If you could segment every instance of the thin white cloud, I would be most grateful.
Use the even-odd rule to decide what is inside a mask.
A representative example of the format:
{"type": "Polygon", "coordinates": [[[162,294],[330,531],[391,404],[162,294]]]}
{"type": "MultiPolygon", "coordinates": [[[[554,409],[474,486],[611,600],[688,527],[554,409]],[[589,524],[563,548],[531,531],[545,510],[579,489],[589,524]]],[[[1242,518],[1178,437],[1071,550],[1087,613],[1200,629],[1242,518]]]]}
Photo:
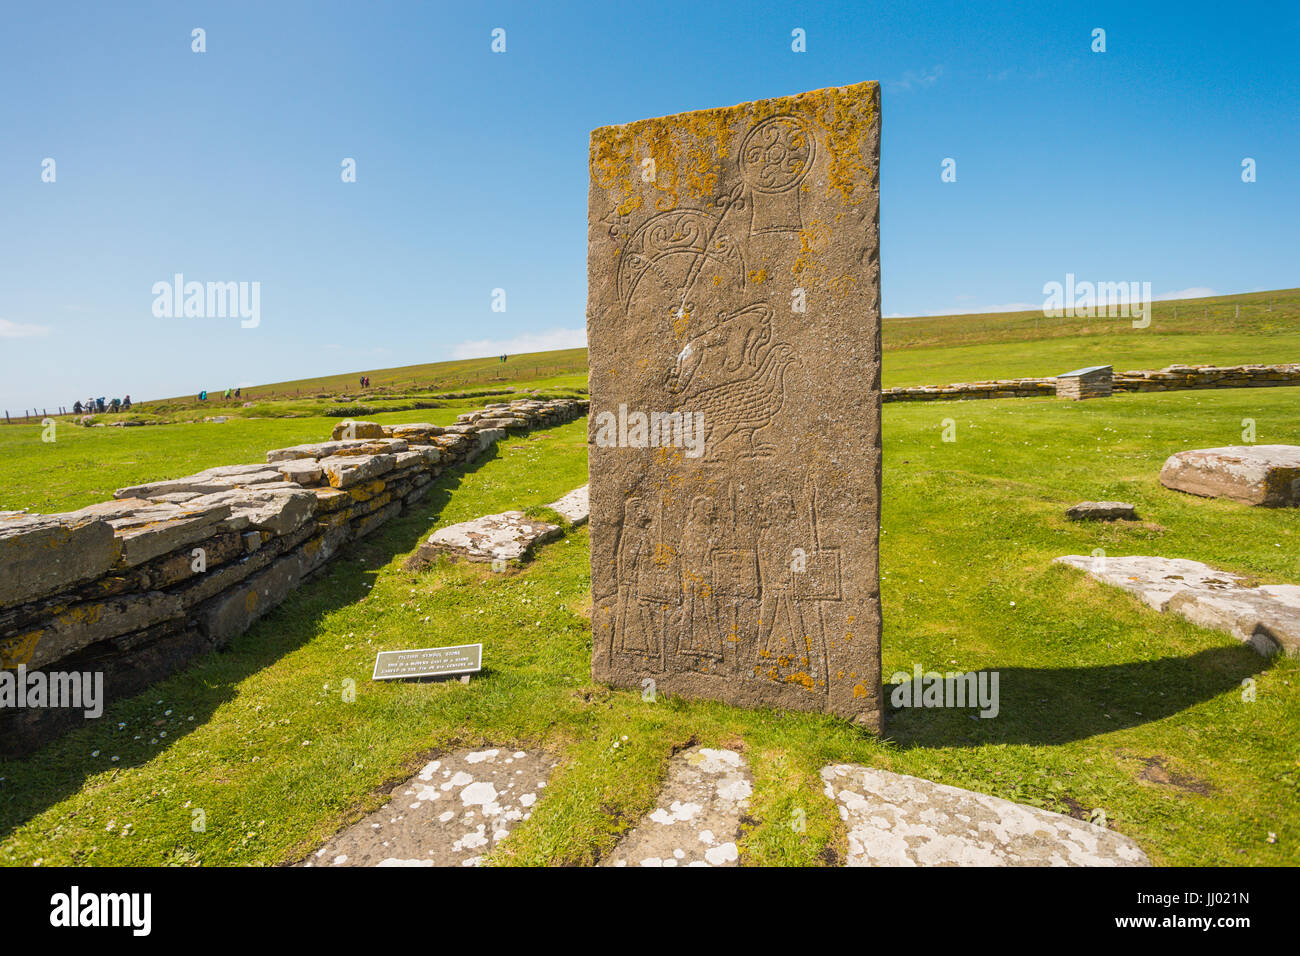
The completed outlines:
{"type": "Polygon", "coordinates": [[[49,336],[49,325],[32,325],[28,323],[13,323],[7,319],[0,319],[0,338],[34,338],[38,336],[49,336]]]}
{"type": "Polygon", "coordinates": [[[1213,297],[1220,294],[1213,289],[1206,287],[1192,287],[1186,289],[1175,291],[1153,296],[1153,300],[1164,300],[1213,297]]]}
{"type": "Polygon", "coordinates": [[[942,75],[943,69],[942,65],[937,65],[929,70],[911,70],[905,71],[901,79],[887,82],[889,89],[893,92],[907,92],[918,89],[925,89],[934,85],[942,75]]]}
{"type": "Polygon", "coordinates": [[[477,358],[503,354],[518,354],[522,353],[586,347],[586,328],[565,329],[560,328],[538,333],[522,333],[507,339],[484,339],[464,341],[451,347],[452,358],[459,359],[477,358]]]}
{"type": "Polygon", "coordinates": [[[45,336],[49,334],[51,330],[49,327],[24,323],[17,323],[4,319],[0,319],[0,339],[11,339],[45,336]]]}

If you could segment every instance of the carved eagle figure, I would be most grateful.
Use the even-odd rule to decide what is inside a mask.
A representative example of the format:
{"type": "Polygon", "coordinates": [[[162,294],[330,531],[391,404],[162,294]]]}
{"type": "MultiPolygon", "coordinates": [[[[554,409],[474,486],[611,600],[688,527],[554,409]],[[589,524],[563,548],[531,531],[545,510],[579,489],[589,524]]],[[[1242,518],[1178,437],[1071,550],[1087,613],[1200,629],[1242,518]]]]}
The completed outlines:
{"type": "Polygon", "coordinates": [[[754,304],[725,317],[716,325],[691,339],[682,350],[668,378],[668,387],[676,393],[676,410],[704,413],[706,458],[714,458],[730,442],[742,457],[768,457],[776,448],[756,442],[755,433],[770,425],[785,403],[785,370],[798,362],[788,344],[772,342],[773,309],[765,304],[754,304]]]}

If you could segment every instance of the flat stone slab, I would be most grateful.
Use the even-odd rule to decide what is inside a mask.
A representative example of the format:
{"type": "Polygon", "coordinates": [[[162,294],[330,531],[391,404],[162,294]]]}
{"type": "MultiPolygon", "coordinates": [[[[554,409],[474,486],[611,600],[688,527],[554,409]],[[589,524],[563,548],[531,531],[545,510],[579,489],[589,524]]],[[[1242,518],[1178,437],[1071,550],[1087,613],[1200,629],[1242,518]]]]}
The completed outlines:
{"type": "Polygon", "coordinates": [[[732,750],[693,747],[675,755],[670,762],[667,778],[654,810],[626,835],[609,857],[602,861],[603,866],[645,866],[649,867],[702,866],[739,866],[737,842],[741,834],[741,819],[747,811],[752,790],[752,779],[746,762],[740,754],[732,750]]]}
{"type": "Polygon", "coordinates": [[[45,516],[14,512],[0,518],[0,607],[21,603],[51,594],[71,585],[94,579],[107,572],[119,556],[119,548],[110,525],[96,515],[65,514],[45,516]]]}
{"type": "Polygon", "coordinates": [[[881,119],[879,83],[857,84],[598,128],[591,133],[588,230],[589,459],[593,679],[618,687],[637,688],[649,677],[663,693],[748,707],[773,707],[835,714],[871,731],[881,730],[879,539],[881,453],[879,191],[881,119]]]}
{"type": "Polygon", "coordinates": [[[1198,625],[1226,631],[1263,654],[1270,655],[1282,651],[1291,656],[1300,655],[1300,585],[1282,585],[1246,586],[1240,577],[1196,561],[1144,556],[1102,557],[1071,555],[1055,558],[1054,562],[1078,568],[1096,579],[1128,591],[1157,611],[1175,613],[1198,625]]]}
{"type": "Polygon", "coordinates": [[[1282,445],[1248,445],[1184,451],[1170,456],[1162,467],[1160,480],[1166,487],[1205,497],[1225,497],[1251,505],[1274,506],[1300,506],[1300,446],[1282,445]]]}
{"type": "Polygon", "coordinates": [[[1057,813],[918,778],[857,765],[843,764],[824,767],[821,772],[825,795],[836,802],[848,829],[849,850],[845,866],[1148,866],[1150,861],[1134,841],[1116,832],[1057,813]]]}
{"type": "Polygon", "coordinates": [[[492,561],[496,560],[517,561],[529,557],[536,546],[560,536],[562,529],[558,526],[532,518],[519,511],[507,511],[448,526],[433,533],[413,558],[418,564],[441,553],[476,561],[492,561]]]}
{"type": "Polygon", "coordinates": [[[557,762],[547,754],[506,748],[463,750],[429,762],[419,774],[394,789],[391,802],[337,835],[300,865],[304,866],[478,866],[521,820],[528,820],[557,762]]]}
{"type": "Polygon", "coordinates": [[[1136,520],[1137,516],[1135,506],[1129,503],[1110,501],[1086,501],[1077,504],[1067,509],[1066,516],[1068,520],[1136,520]]]}
{"type": "Polygon", "coordinates": [[[578,526],[585,523],[589,517],[589,486],[585,485],[565,495],[548,506],[567,520],[572,526],[578,526]]]}

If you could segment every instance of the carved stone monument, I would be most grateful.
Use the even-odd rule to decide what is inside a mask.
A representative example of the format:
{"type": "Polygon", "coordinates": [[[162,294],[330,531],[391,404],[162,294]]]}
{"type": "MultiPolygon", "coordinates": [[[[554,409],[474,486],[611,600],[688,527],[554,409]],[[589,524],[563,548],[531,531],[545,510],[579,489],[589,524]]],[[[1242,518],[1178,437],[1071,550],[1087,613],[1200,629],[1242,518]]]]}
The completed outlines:
{"type": "Polygon", "coordinates": [[[878,248],[879,85],[863,84],[596,129],[591,137],[589,215],[590,484],[595,678],[619,686],[734,703],[833,712],[878,731],[881,719],[878,541],[880,494],[880,272],[878,248]]]}

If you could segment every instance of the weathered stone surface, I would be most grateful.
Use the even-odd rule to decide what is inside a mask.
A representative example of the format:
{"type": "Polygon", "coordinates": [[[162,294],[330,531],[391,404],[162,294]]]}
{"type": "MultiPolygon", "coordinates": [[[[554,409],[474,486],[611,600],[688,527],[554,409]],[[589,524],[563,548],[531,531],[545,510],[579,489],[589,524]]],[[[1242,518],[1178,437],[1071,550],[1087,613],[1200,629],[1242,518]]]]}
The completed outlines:
{"type": "Polygon", "coordinates": [[[323,480],[323,471],[317,460],[308,458],[289,461],[278,465],[277,469],[286,481],[293,482],[305,486],[315,485],[323,480]]]}
{"type": "Polygon", "coordinates": [[[370,480],[390,471],[395,467],[396,459],[394,455],[380,454],[343,457],[331,457],[322,459],[319,464],[331,487],[342,489],[347,489],[370,480]]]}
{"type": "Polygon", "coordinates": [[[30,669],[42,668],[96,642],[148,627],[159,622],[179,617],[184,611],[180,599],[168,593],[152,591],[61,608],[36,628],[0,639],[0,667],[12,667],[24,662],[30,669]]]}
{"type": "Polygon", "coordinates": [[[286,534],[298,528],[312,517],[317,497],[312,491],[290,486],[282,478],[278,483],[252,488],[240,489],[194,499],[188,506],[213,505],[227,505],[231,515],[222,525],[230,530],[242,530],[249,528],[277,535],[286,534]]]}
{"type": "Polygon", "coordinates": [[[221,482],[210,476],[191,476],[191,477],[166,480],[121,488],[114,491],[114,499],[151,499],[174,493],[207,494],[219,492],[230,487],[228,483],[221,482]]]}
{"type": "Polygon", "coordinates": [[[521,560],[529,556],[537,545],[562,535],[562,529],[558,526],[532,518],[520,511],[510,511],[451,525],[436,531],[412,558],[412,566],[418,567],[442,553],[477,561],[507,560],[521,560]]]}
{"type": "Polygon", "coordinates": [[[1111,396],[1113,388],[1113,368],[1107,365],[1083,368],[1064,373],[1056,377],[1056,393],[1058,398],[1077,400],[1111,396]]]}
{"type": "Polygon", "coordinates": [[[578,526],[583,524],[589,519],[589,486],[585,485],[565,495],[548,506],[567,520],[571,525],[578,526]]]}
{"type": "Polygon", "coordinates": [[[1069,520],[1136,520],[1137,516],[1135,506],[1129,503],[1110,501],[1086,501],[1077,504],[1067,509],[1066,515],[1069,520]]]}
{"type": "Polygon", "coordinates": [[[871,83],[598,129],[592,133],[590,153],[588,315],[591,403],[589,433],[593,599],[593,671],[595,678],[626,688],[652,677],[661,693],[835,713],[877,730],[881,723],[880,628],[877,545],[880,500],[879,87],[871,83]],[[656,162],[655,178],[641,176],[645,159],[656,162]]]}
{"type": "Polygon", "coordinates": [[[529,818],[557,762],[545,753],[499,748],[475,751],[460,751],[429,762],[418,775],[394,789],[390,803],[338,834],[300,865],[311,866],[479,866],[518,822],[529,818]]]}
{"type": "Polygon", "coordinates": [[[1291,656],[1300,655],[1300,585],[1282,585],[1248,586],[1237,576],[1196,561],[1145,556],[1101,557],[1071,555],[1056,558],[1055,562],[1081,569],[1096,579],[1129,591],[1155,610],[1175,613],[1198,625],[1226,631],[1263,654],[1270,655],[1281,650],[1291,656]]]}
{"type": "Polygon", "coordinates": [[[254,622],[284,600],[298,584],[304,573],[304,562],[301,554],[294,553],[285,556],[215,598],[199,609],[197,619],[202,631],[214,645],[220,646],[244,631],[254,622]]]}
{"type": "Polygon", "coordinates": [[[1135,842],[1119,833],[1064,815],[919,778],[855,765],[840,764],[822,768],[825,795],[836,802],[849,831],[847,866],[1145,866],[1150,862],[1135,842]]]}
{"type": "MultiPolygon", "coordinates": [[[[220,502],[194,508],[192,501],[181,505],[159,504],[150,509],[138,510],[129,516],[108,520],[117,536],[121,549],[121,564],[126,567],[132,567],[176,549],[202,541],[230,516],[230,506],[220,502]]],[[[228,526],[225,530],[239,530],[228,526]]]]}
{"type": "Polygon", "coordinates": [[[602,865],[662,867],[687,866],[738,866],[737,841],[741,834],[741,818],[747,812],[753,787],[748,767],[741,754],[731,750],[694,747],[674,755],[670,763],[668,775],[655,809],[628,833],[602,865]]]}
{"type": "Polygon", "coordinates": [[[386,437],[383,426],[375,422],[361,421],[344,421],[334,426],[331,437],[335,440],[346,440],[380,438],[386,437]]]}
{"type": "Polygon", "coordinates": [[[374,438],[376,439],[334,441],[304,444],[267,451],[267,461],[272,465],[306,458],[325,459],[335,456],[356,455],[391,454],[408,450],[408,445],[404,440],[393,438],[374,438]]]}
{"type": "Polygon", "coordinates": [[[213,467],[198,473],[195,477],[228,478],[242,478],[252,476],[263,476],[269,469],[266,463],[253,463],[249,464],[213,467]]]}
{"type": "Polygon", "coordinates": [[[443,427],[427,423],[409,423],[384,427],[385,434],[408,441],[409,444],[427,443],[444,431],[443,427]]]}
{"type": "Polygon", "coordinates": [[[1170,456],[1162,468],[1159,479],[1166,487],[1206,497],[1225,497],[1251,505],[1276,506],[1300,506],[1300,446],[1278,445],[1248,445],[1184,451],[1170,456]]]}

